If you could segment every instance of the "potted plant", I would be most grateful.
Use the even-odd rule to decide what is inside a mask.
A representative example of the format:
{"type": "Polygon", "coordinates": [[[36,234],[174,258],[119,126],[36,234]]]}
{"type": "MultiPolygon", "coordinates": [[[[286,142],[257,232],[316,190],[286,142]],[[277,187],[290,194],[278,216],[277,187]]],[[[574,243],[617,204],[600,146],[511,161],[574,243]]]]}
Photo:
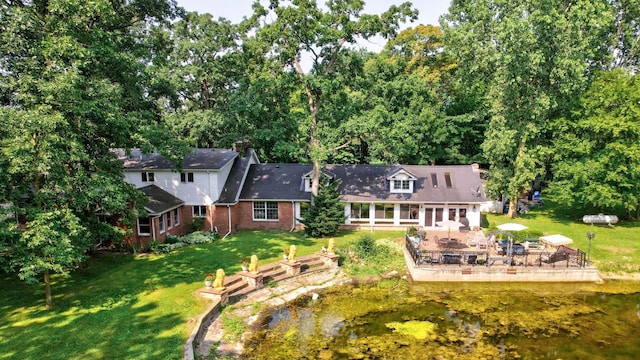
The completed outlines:
{"type": "Polygon", "coordinates": [[[288,248],[284,248],[283,258],[284,260],[288,260],[289,253],[289,249],[288,248]]]}
{"type": "Polygon", "coordinates": [[[209,273],[205,275],[205,284],[206,288],[211,288],[214,280],[214,275],[209,273]]]}
{"type": "Polygon", "coordinates": [[[242,270],[243,271],[245,272],[248,271],[248,261],[247,259],[243,259],[241,264],[242,270]]]}

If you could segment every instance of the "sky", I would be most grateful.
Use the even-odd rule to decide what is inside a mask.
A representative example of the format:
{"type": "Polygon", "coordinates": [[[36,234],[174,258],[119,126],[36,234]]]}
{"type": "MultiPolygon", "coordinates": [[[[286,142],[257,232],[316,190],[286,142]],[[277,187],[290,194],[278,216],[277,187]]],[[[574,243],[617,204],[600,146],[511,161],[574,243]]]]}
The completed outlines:
{"type": "MultiPolygon", "coordinates": [[[[255,0],[177,0],[178,5],[184,8],[188,11],[195,11],[201,13],[208,13],[212,14],[214,18],[224,17],[234,23],[238,23],[244,16],[249,17],[252,11],[251,5],[255,0]]],[[[427,24],[438,25],[438,18],[448,10],[450,0],[413,0],[413,5],[419,12],[419,16],[417,21],[413,23],[403,24],[402,29],[420,24],[427,24]]],[[[392,5],[398,5],[408,0],[365,0],[365,6],[364,13],[373,14],[379,14],[385,11],[392,5]]],[[[384,43],[379,44],[373,43],[366,46],[371,50],[384,47],[384,43]]],[[[267,6],[269,2],[268,0],[261,0],[262,5],[267,6]]],[[[325,0],[317,0],[319,3],[323,4],[325,0]]]]}

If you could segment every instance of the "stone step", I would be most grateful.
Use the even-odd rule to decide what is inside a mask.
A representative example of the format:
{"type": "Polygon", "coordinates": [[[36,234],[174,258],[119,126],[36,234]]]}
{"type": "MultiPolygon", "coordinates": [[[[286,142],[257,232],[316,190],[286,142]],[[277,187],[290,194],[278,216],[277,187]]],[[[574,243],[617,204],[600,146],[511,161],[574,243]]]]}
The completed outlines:
{"type": "MultiPolygon", "coordinates": [[[[242,277],[240,272],[229,276],[225,277],[225,286],[230,300],[234,301],[239,299],[248,293],[254,290],[242,277]]],[[[283,261],[276,261],[276,262],[263,265],[258,267],[258,271],[263,277],[263,283],[266,285],[271,282],[277,282],[291,278],[293,275],[288,274],[282,264],[283,261]]],[[[300,274],[311,273],[327,269],[328,267],[323,258],[317,255],[310,255],[308,256],[296,257],[296,262],[300,264],[300,274]]],[[[204,289],[200,291],[206,293],[212,292],[204,289]]]]}

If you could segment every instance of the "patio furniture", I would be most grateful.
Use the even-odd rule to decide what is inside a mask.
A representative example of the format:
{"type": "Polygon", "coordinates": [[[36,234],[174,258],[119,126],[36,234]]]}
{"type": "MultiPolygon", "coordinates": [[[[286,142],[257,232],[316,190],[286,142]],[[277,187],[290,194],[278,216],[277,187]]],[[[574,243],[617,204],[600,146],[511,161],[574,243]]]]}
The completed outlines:
{"type": "Polygon", "coordinates": [[[446,264],[456,264],[460,265],[462,256],[459,254],[446,254],[446,253],[442,255],[443,263],[446,264]]]}
{"type": "Polygon", "coordinates": [[[523,239],[523,242],[528,244],[528,247],[532,249],[536,249],[544,247],[544,244],[537,238],[527,238],[523,239]]]}

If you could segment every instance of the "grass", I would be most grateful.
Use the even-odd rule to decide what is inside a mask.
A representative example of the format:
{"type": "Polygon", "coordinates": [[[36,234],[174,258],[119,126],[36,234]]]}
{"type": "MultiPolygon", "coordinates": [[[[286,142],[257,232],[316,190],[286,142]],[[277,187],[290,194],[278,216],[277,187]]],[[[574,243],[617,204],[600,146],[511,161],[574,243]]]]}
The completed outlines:
{"type": "MultiPolygon", "coordinates": [[[[248,231],[239,233],[211,244],[192,245],[164,255],[137,256],[114,253],[101,254],[89,260],[86,267],[75,272],[69,280],[53,276],[54,311],[44,311],[44,285],[28,285],[11,275],[0,274],[0,350],[0,359],[29,359],[36,358],[61,359],[181,359],[183,346],[193,328],[196,318],[207,307],[207,301],[196,296],[194,292],[202,286],[205,273],[214,273],[220,267],[230,274],[240,270],[242,260],[256,254],[262,264],[280,260],[284,248],[292,244],[297,245],[299,257],[314,253],[329,242],[325,239],[309,239],[299,233],[256,231],[248,231]]],[[[510,219],[503,215],[489,214],[486,219],[489,227],[508,222],[517,222],[527,225],[532,230],[547,235],[557,233],[573,238],[575,247],[588,250],[587,230],[597,233],[591,248],[592,263],[598,266],[600,270],[610,274],[629,273],[640,274],[640,243],[637,239],[638,221],[625,221],[613,227],[585,225],[581,221],[584,211],[561,209],[545,198],[545,206],[536,208],[517,219],[510,219]]],[[[344,232],[334,240],[344,266],[357,276],[373,275],[388,271],[403,265],[402,258],[394,255],[392,240],[402,236],[403,232],[381,231],[373,232],[344,232]],[[372,235],[377,243],[390,243],[391,252],[360,266],[351,261],[345,250],[353,248],[364,234],[372,235]]]]}
{"type": "Polygon", "coordinates": [[[584,224],[581,218],[585,215],[597,214],[598,211],[579,209],[568,209],[557,206],[552,199],[545,199],[545,205],[541,207],[534,207],[528,214],[522,214],[519,218],[511,219],[501,214],[487,214],[488,228],[492,228],[503,223],[514,222],[529,226],[528,230],[540,233],[544,235],[561,234],[572,239],[573,243],[568,246],[581,249],[588,253],[589,243],[586,232],[594,232],[595,236],[591,243],[591,264],[597,266],[600,272],[606,275],[640,275],[640,242],[638,238],[638,230],[640,226],[640,221],[636,220],[630,221],[621,221],[614,226],[584,224]]]}
{"type": "MultiPolygon", "coordinates": [[[[52,289],[54,310],[44,311],[44,288],[42,284],[28,285],[11,275],[0,273],[0,315],[0,359],[31,359],[35,358],[64,359],[181,359],[184,345],[193,328],[196,317],[206,309],[207,301],[196,296],[195,291],[203,286],[204,275],[223,268],[228,275],[241,269],[241,260],[256,254],[262,264],[280,260],[285,247],[296,244],[298,256],[316,253],[329,242],[325,239],[309,239],[299,233],[254,231],[246,231],[210,244],[192,245],[164,255],[137,256],[117,253],[102,253],[90,259],[84,268],[77,271],[68,279],[54,276],[52,289]]],[[[341,250],[356,242],[363,232],[346,232],[335,238],[336,249],[341,250]]],[[[400,237],[402,232],[377,232],[372,234],[377,239],[387,236],[400,237]]]]}

